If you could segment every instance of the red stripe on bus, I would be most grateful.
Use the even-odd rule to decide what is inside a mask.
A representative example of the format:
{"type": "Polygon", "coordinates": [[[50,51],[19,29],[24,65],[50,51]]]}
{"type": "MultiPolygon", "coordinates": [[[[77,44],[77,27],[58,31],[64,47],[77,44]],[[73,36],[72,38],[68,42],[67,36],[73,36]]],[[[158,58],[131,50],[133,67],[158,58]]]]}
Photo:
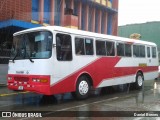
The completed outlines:
{"type": "Polygon", "coordinates": [[[21,90],[26,91],[36,92],[37,93],[49,95],[51,94],[50,91],[50,75],[28,75],[18,74],[20,75],[14,74],[8,74],[8,78],[9,77],[13,78],[10,80],[8,80],[8,88],[14,90],[18,90],[20,86],[21,88],[21,90]],[[36,81],[35,82],[32,80],[39,80],[37,79],[42,80],[42,82],[38,81],[40,82],[36,81]]]}
{"type": "MultiPolygon", "coordinates": [[[[15,77],[18,81],[21,80],[17,77],[22,77],[25,81],[26,83],[27,79],[24,77],[29,77],[29,81],[27,84],[31,85],[31,87],[26,87],[28,86],[23,84],[24,88],[24,90],[26,90],[38,93],[49,95],[55,94],[59,94],[69,92],[75,91],[76,87],[76,83],[79,76],[84,73],[87,73],[92,77],[93,81],[93,87],[96,88],[97,88],[100,83],[105,79],[128,76],[135,74],[138,70],[142,70],[144,74],[146,72],[158,71],[158,66],[146,66],[138,67],[140,66],[134,67],[115,67],[118,62],[120,61],[121,57],[103,57],[99,59],[98,59],[82,68],[77,71],[76,71],[62,79],[57,83],[54,84],[50,86],[50,76],[48,75],[16,75],[12,74],[7,76],[10,76],[15,77]],[[45,78],[49,80],[47,83],[37,83],[32,81],[33,78],[45,78]]],[[[11,83],[14,83],[14,80],[10,80],[12,81],[8,81],[8,88],[15,90],[17,90],[19,85],[17,86],[12,86],[11,83]]],[[[65,69],[66,71],[68,70],[66,69],[65,69]]]]}
{"type": "Polygon", "coordinates": [[[61,80],[57,83],[52,85],[51,88],[51,93],[57,94],[62,93],[75,91],[76,87],[76,84],[78,76],[84,73],[89,73],[91,76],[93,80],[93,86],[94,88],[98,87],[99,84],[105,79],[113,78],[118,77],[126,76],[136,74],[136,73],[138,70],[142,70],[144,72],[142,73],[149,72],[150,72],[158,70],[158,68],[157,66],[153,66],[135,67],[115,67],[115,66],[119,61],[122,58],[118,57],[101,57],[103,58],[99,59],[91,64],[90,64],[82,69],[79,70],[61,80]]]}

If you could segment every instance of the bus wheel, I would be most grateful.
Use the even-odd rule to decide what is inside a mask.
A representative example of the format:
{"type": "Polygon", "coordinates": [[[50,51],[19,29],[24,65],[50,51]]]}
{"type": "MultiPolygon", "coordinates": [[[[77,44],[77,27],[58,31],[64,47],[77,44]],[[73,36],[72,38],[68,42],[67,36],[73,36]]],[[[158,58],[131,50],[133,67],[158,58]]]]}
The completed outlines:
{"type": "Polygon", "coordinates": [[[84,75],[80,77],[79,77],[78,81],[76,85],[76,91],[73,93],[72,93],[75,98],[76,96],[76,99],[83,100],[81,99],[86,99],[89,95],[89,94],[91,87],[90,83],[87,77],[88,76],[84,76],[84,75]]]}
{"type": "Polygon", "coordinates": [[[135,88],[138,89],[142,89],[144,80],[144,77],[143,76],[139,71],[136,76],[135,88]]]}

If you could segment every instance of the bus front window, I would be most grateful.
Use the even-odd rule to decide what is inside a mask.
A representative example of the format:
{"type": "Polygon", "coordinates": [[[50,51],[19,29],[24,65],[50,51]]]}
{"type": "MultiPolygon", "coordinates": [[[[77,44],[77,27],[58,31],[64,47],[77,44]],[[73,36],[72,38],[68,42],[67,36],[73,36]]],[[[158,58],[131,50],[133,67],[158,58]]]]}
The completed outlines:
{"type": "Polygon", "coordinates": [[[28,59],[32,60],[33,59],[46,59],[51,57],[52,49],[52,45],[53,37],[51,32],[47,31],[37,31],[39,32],[34,32],[22,34],[20,35],[14,36],[13,42],[13,46],[11,52],[11,60],[28,59]]]}

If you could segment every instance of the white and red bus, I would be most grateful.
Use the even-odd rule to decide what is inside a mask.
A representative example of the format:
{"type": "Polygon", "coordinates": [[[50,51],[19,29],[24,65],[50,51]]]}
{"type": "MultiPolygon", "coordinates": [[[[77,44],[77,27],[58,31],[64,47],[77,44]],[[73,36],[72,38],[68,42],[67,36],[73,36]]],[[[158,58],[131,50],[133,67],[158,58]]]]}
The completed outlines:
{"type": "Polygon", "coordinates": [[[138,89],[142,88],[144,80],[152,80],[158,77],[158,58],[157,47],[155,43],[113,36],[100,34],[78,30],[55,26],[50,26],[46,27],[42,27],[30,29],[18,32],[14,34],[13,46],[11,56],[9,63],[8,78],[8,88],[14,90],[24,90],[38,93],[46,95],[51,95],[72,92],[77,98],[82,99],[87,98],[92,87],[93,88],[98,88],[102,87],[118,85],[122,84],[131,83],[138,89]]]}

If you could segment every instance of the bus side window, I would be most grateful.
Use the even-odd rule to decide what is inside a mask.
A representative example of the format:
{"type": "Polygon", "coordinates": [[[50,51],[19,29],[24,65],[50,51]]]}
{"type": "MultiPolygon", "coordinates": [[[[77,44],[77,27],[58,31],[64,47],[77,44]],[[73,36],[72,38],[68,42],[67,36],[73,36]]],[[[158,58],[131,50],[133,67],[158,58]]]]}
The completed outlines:
{"type": "Polygon", "coordinates": [[[129,44],[125,44],[125,56],[127,57],[131,57],[132,55],[131,45],[129,44]]]}
{"type": "Polygon", "coordinates": [[[152,58],[156,58],[157,57],[156,48],[157,47],[152,47],[152,58]]]}
{"type": "Polygon", "coordinates": [[[71,40],[71,36],[66,34],[62,34],[58,33],[56,36],[56,44],[57,48],[56,46],[57,54],[57,60],[62,61],[71,61],[72,59],[72,49],[71,40]]]}
{"type": "Polygon", "coordinates": [[[140,46],[140,57],[144,57],[143,58],[146,56],[145,53],[145,46],[141,45],[140,46]]]}
{"type": "Polygon", "coordinates": [[[106,44],[107,56],[115,56],[115,46],[114,48],[115,44],[116,43],[112,42],[106,41],[106,44]]]}
{"type": "Polygon", "coordinates": [[[84,55],[85,54],[84,51],[84,39],[82,38],[77,38],[79,37],[75,38],[75,51],[77,55],[84,55]]]}
{"type": "Polygon", "coordinates": [[[93,55],[93,40],[88,38],[86,38],[85,41],[85,54],[88,55],[93,55]]]}
{"type": "Polygon", "coordinates": [[[135,57],[139,57],[140,55],[140,51],[139,53],[140,49],[139,45],[133,45],[133,56],[135,57]]]}
{"type": "Polygon", "coordinates": [[[106,55],[105,41],[100,41],[96,40],[96,54],[99,55],[106,55]]]}
{"type": "Polygon", "coordinates": [[[150,47],[147,47],[147,56],[149,59],[151,55],[150,54],[150,47]]]}
{"type": "Polygon", "coordinates": [[[124,56],[124,44],[122,43],[117,43],[117,55],[120,56],[124,56]]]}

